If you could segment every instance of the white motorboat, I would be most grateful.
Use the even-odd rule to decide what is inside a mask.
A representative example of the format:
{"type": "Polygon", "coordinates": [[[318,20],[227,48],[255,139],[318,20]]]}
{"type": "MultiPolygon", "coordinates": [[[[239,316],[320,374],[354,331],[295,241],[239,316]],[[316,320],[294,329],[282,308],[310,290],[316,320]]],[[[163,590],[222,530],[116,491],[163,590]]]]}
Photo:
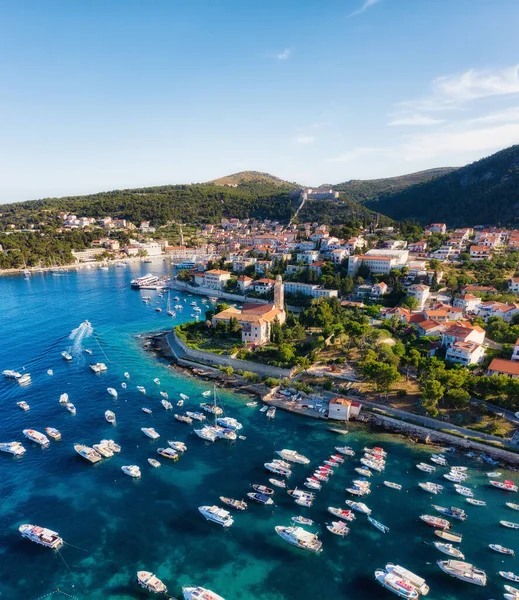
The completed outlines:
{"type": "Polygon", "coordinates": [[[447,541],[448,542],[461,543],[462,539],[462,535],[458,533],[452,531],[440,530],[435,530],[434,533],[436,535],[442,539],[447,541]]]}
{"type": "Polygon", "coordinates": [[[184,404],[184,400],[181,399],[177,401],[177,407],[182,407],[184,404]]]}
{"type": "Polygon", "coordinates": [[[307,478],[305,482],[304,481],[304,486],[310,489],[317,490],[321,490],[322,486],[317,479],[309,477],[311,478],[307,478]]]}
{"type": "Polygon", "coordinates": [[[94,464],[102,460],[102,456],[94,449],[84,445],[80,444],[75,444],[74,449],[79,455],[94,464]]]}
{"type": "Polygon", "coordinates": [[[507,555],[515,556],[515,553],[513,549],[510,549],[498,544],[489,544],[489,548],[495,552],[507,555]]]}
{"type": "Polygon", "coordinates": [[[449,508],[436,505],[432,505],[435,510],[446,516],[454,518],[458,520],[464,521],[467,519],[467,515],[463,509],[455,507],[451,507],[449,508]]]}
{"type": "Polygon", "coordinates": [[[47,372],[47,373],[49,376],[53,376],[53,374],[54,374],[52,369],[48,369],[47,372]]]}
{"type": "Polygon", "coordinates": [[[136,388],[140,393],[145,394],[146,394],[146,389],[142,386],[138,385],[140,386],[136,386],[136,388]]]}
{"type": "Polygon", "coordinates": [[[31,375],[28,373],[24,373],[26,374],[21,375],[15,379],[18,384],[24,386],[22,385],[29,384],[31,381],[31,375]]]}
{"type": "Polygon", "coordinates": [[[334,516],[339,518],[350,522],[354,520],[355,520],[355,514],[350,510],[343,509],[334,507],[328,507],[327,510],[334,516]]]}
{"type": "Polygon", "coordinates": [[[173,405],[168,400],[162,399],[161,402],[162,406],[167,410],[169,410],[173,409],[173,405]]]}
{"type": "Polygon", "coordinates": [[[167,589],[164,583],[153,574],[153,573],[145,571],[137,571],[137,581],[139,585],[148,591],[154,593],[167,594],[167,589]]]}
{"type": "Polygon", "coordinates": [[[30,524],[23,524],[19,526],[19,531],[23,537],[40,545],[53,549],[58,549],[64,544],[63,540],[58,533],[47,528],[42,527],[30,524]]]}
{"type": "Polygon", "coordinates": [[[194,431],[197,436],[207,441],[214,442],[218,437],[218,433],[212,426],[206,426],[201,429],[195,429],[194,431]]]}
{"type": "Polygon", "coordinates": [[[518,511],[519,511],[519,504],[514,503],[510,502],[506,502],[505,505],[513,510],[518,511]]]}
{"type": "Polygon", "coordinates": [[[361,502],[357,502],[352,500],[346,500],[345,503],[349,506],[355,511],[370,516],[372,511],[371,509],[367,507],[367,505],[361,502]]]}
{"type": "Polygon", "coordinates": [[[118,398],[118,394],[116,390],[114,388],[110,387],[108,389],[107,387],[107,392],[113,397],[116,399],[118,398]]]}
{"type": "Polygon", "coordinates": [[[8,442],[0,443],[0,451],[13,454],[15,456],[21,456],[25,454],[26,450],[23,445],[19,442],[14,441],[12,442],[8,442]]]}
{"type": "Polygon", "coordinates": [[[179,455],[177,451],[169,447],[167,448],[159,448],[157,449],[157,453],[163,457],[168,459],[170,460],[177,461],[179,457],[179,455]]]}
{"type": "Polygon", "coordinates": [[[88,355],[92,355],[93,353],[91,349],[87,348],[85,348],[84,352],[88,354],[88,355]]]}
{"type": "Polygon", "coordinates": [[[270,406],[272,407],[269,407],[266,413],[266,417],[270,419],[274,419],[276,414],[276,407],[270,406]]]}
{"type": "Polygon", "coordinates": [[[206,416],[203,413],[190,411],[186,411],[186,415],[192,419],[201,422],[206,420],[206,416]]]}
{"type": "Polygon", "coordinates": [[[488,472],[486,473],[487,477],[496,478],[501,476],[501,472],[488,472]]]}
{"type": "Polygon", "coordinates": [[[309,532],[301,527],[297,526],[291,526],[287,527],[283,526],[276,526],[275,529],[276,533],[283,539],[289,543],[299,548],[311,551],[316,553],[322,551],[322,543],[319,539],[316,534],[309,532]]]}
{"type": "Polygon", "coordinates": [[[98,443],[100,444],[93,444],[93,449],[97,452],[104,458],[111,458],[114,454],[114,452],[106,445],[102,443],[98,443]]]}
{"type": "Polygon", "coordinates": [[[430,482],[421,482],[417,484],[423,489],[423,490],[436,495],[442,492],[443,490],[443,486],[430,482]]]}
{"type": "Polygon", "coordinates": [[[183,393],[178,394],[180,395],[181,399],[185,401],[189,400],[189,396],[183,393]]]}
{"type": "Polygon", "coordinates": [[[49,447],[50,443],[49,439],[43,434],[33,429],[24,429],[23,432],[24,436],[30,440],[44,447],[49,447]]]}
{"type": "Polygon", "coordinates": [[[281,458],[287,461],[306,465],[310,463],[310,460],[304,456],[293,450],[284,449],[276,452],[281,458]]]}
{"type": "Polygon", "coordinates": [[[160,386],[160,379],[156,378],[154,378],[153,381],[155,384],[160,386]]]}
{"type": "Polygon", "coordinates": [[[257,401],[249,401],[251,402],[247,402],[246,405],[248,407],[255,407],[259,404],[258,403],[257,401]]]}
{"type": "Polygon", "coordinates": [[[181,589],[185,600],[224,600],[224,598],[214,592],[213,592],[202,587],[185,586],[181,589]]]}
{"type": "Polygon", "coordinates": [[[168,393],[164,391],[161,391],[159,392],[162,397],[167,400],[169,396],[168,397],[168,393]]]}
{"type": "Polygon", "coordinates": [[[354,470],[359,474],[365,477],[371,477],[373,474],[368,468],[364,467],[356,467],[354,470]]]}
{"type": "Polygon", "coordinates": [[[216,523],[226,528],[232,526],[233,522],[234,522],[230,512],[215,505],[211,506],[202,506],[198,507],[199,512],[203,515],[206,519],[216,523]]]}
{"type": "Polygon", "coordinates": [[[30,409],[30,405],[25,401],[20,401],[16,403],[18,407],[25,411],[29,411],[30,409]]]}
{"type": "Polygon", "coordinates": [[[99,374],[107,371],[107,367],[106,364],[100,362],[93,364],[89,365],[90,369],[96,374],[99,374]]]}
{"type": "Polygon", "coordinates": [[[269,482],[276,487],[282,488],[286,488],[286,482],[282,480],[274,478],[269,478],[269,482]]]}
{"type": "Polygon", "coordinates": [[[473,497],[474,495],[473,491],[470,488],[456,484],[455,483],[454,487],[457,493],[466,497],[473,497]]]}
{"type": "Polygon", "coordinates": [[[437,542],[433,542],[434,546],[441,552],[443,553],[461,560],[464,560],[465,556],[461,551],[450,543],[437,542]]]}
{"type": "Polygon", "coordinates": [[[217,424],[221,426],[222,427],[232,429],[236,431],[238,431],[242,429],[242,424],[234,418],[228,417],[219,417],[221,418],[217,418],[217,424]]]}
{"type": "Polygon", "coordinates": [[[246,502],[242,500],[238,500],[231,498],[223,496],[220,496],[220,499],[223,503],[236,509],[242,511],[246,510],[248,507],[246,502]]]}
{"type": "Polygon", "coordinates": [[[349,529],[344,521],[335,521],[330,524],[326,524],[326,528],[332,533],[339,536],[344,537],[349,533],[349,529]]]}
{"type": "Polygon", "coordinates": [[[161,463],[157,460],[153,458],[148,458],[148,463],[155,468],[159,468],[161,465],[161,463]]]}
{"type": "Polygon", "coordinates": [[[223,409],[215,404],[213,404],[201,403],[200,406],[204,411],[215,415],[219,416],[223,414],[223,409]]]}
{"type": "Polygon", "coordinates": [[[431,461],[441,466],[447,466],[447,462],[445,458],[440,456],[432,455],[430,458],[431,461]]]}
{"type": "Polygon", "coordinates": [[[418,599],[420,595],[416,588],[403,578],[394,573],[387,572],[383,569],[377,569],[375,572],[375,579],[385,588],[400,597],[410,600],[414,600],[418,599]]]}
{"type": "Polygon", "coordinates": [[[402,490],[402,485],[400,484],[388,481],[385,481],[383,482],[385,486],[391,489],[394,489],[399,491],[402,490]]]}
{"type": "Polygon", "coordinates": [[[517,492],[519,487],[515,485],[513,481],[506,480],[503,482],[492,480],[491,479],[490,484],[492,486],[505,491],[513,492],[517,492]]]}
{"type": "Polygon", "coordinates": [[[280,475],[284,477],[289,477],[292,475],[292,471],[282,466],[277,463],[271,462],[266,462],[268,463],[264,463],[264,467],[269,471],[276,474],[280,475]]]}
{"type": "Polygon", "coordinates": [[[168,441],[168,445],[175,450],[179,452],[183,452],[187,451],[187,447],[186,444],[180,441],[168,441]]]}
{"type": "Polygon", "coordinates": [[[141,428],[141,430],[146,436],[154,440],[158,439],[160,438],[160,434],[153,428],[149,427],[145,427],[141,428]]]}
{"type": "Polygon", "coordinates": [[[519,523],[517,523],[509,521],[503,520],[499,520],[500,524],[505,527],[511,529],[519,529],[519,523]]]}
{"type": "Polygon", "coordinates": [[[519,589],[516,588],[512,586],[506,585],[504,585],[504,588],[508,593],[504,595],[505,600],[518,600],[519,598],[519,589]]]}
{"type": "Polygon", "coordinates": [[[76,415],[76,408],[72,403],[68,402],[65,404],[65,408],[73,415],[76,415]]]}
{"type": "Polygon", "coordinates": [[[432,473],[436,471],[436,467],[433,466],[426,463],[420,462],[422,463],[417,464],[415,467],[424,472],[431,473],[432,473]]]}
{"type": "Polygon", "coordinates": [[[269,505],[274,503],[272,498],[266,494],[262,494],[258,492],[251,492],[247,493],[247,495],[250,499],[260,504],[267,505],[269,505]]]}
{"type": "Polygon", "coordinates": [[[402,566],[391,563],[387,563],[385,569],[387,572],[392,573],[397,576],[401,578],[409,584],[413,586],[421,595],[427,595],[429,591],[429,587],[423,578],[410,571],[402,566]]]}
{"type": "Polygon", "coordinates": [[[451,576],[466,582],[481,586],[485,586],[487,581],[486,573],[482,570],[469,563],[455,560],[450,560],[444,561],[438,560],[437,564],[444,572],[451,576]]]}
{"type": "Polygon", "coordinates": [[[202,396],[205,397],[209,397],[211,394],[211,390],[207,390],[207,391],[202,392],[202,396]]]}
{"type": "Polygon", "coordinates": [[[130,379],[130,374],[127,372],[125,372],[124,375],[125,378],[130,379]]]}
{"type": "Polygon", "coordinates": [[[64,405],[68,403],[69,397],[67,393],[64,393],[60,395],[59,403],[64,405]]]}
{"type": "Polygon", "coordinates": [[[486,502],[484,501],[478,500],[470,497],[466,497],[465,500],[466,502],[475,506],[486,506],[486,502]]]}
{"type": "Polygon", "coordinates": [[[498,571],[499,575],[504,578],[510,581],[518,583],[519,581],[519,576],[515,574],[512,572],[498,571]]]}
{"type": "Polygon", "coordinates": [[[152,410],[147,407],[142,407],[141,410],[145,413],[149,415],[153,414],[152,413],[152,410]]]}
{"type": "Polygon", "coordinates": [[[177,421],[182,422],[187,424],[191,424],[193,423],[193,419],[191,417],[184,415],[178,414],[174,414],[174,417],[177,421]]]}
{"type": "Polygon", "coordinates": [[[269,409],[268,405],[264,405],[260,410],[260,412],[264,413],[265,412],[269,409]]]}
{"type": "Polygon", "coordinates": [[[2,375],[6,378],[15,380],[22,376],[19,372],[9,369],[6,370],[2,371],[2,375]]]}
{"type": "Polygon", "coordinates": [[[451,528],[451,525],[449,521],[445,519],[431,515],[421,515],[419,518],[424,522],[429,525],[438,529],[447,530],[451,528]]]}
{"type": "Polygon", "coordinates": [[[133,478],[140,478],[141,476],[141,472],[138,466],[134,465],[130,465],[126,466],[122,466],[121,469],[123,472],[133,478]]]}
{"type": "Polygon", "coordinates": [[[62,353],[61,351],[61,355],[65,361],[72,361],[72,357],[67,351],[63,351],[62,353]]]}
{"type": "Polygon", "coordinates": [[[62,439],[62,437],[61,433],[58,429],[51,427],[46,427],[45,430],[46,434],[55,441],[58,441],[62,439]]]}
{"type": "Polygon", "coordinates": [[[103,444],[109,448],[115,453],[119,453],[121,450],[121,446],[116,443],[112,440],[108,439],[104,439],[99,443],[103,444]]]}
{"type": "Polygon", "coordinates": [[[115,425],[116,423],[116,417],[115,413],[109,410],[108,410],[106,411],[105,412],[105,418],[108,423],[115,425]]]}
{"type": "Polygon", "coordinates": [[[356,454],[355,453],[351,447],[345,446],[343,447],[335,447],[335,450],[341,454],[348,456],[353,456],[356,454]]]}

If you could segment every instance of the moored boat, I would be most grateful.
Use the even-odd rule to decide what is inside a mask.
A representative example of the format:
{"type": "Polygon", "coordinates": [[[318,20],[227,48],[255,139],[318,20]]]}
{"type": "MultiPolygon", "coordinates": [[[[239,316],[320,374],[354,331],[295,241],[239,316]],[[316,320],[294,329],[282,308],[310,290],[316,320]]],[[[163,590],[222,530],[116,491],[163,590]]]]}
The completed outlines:
{"type": "Polygon", "coordinates": [[[518,583],[519,581],[519,575],[517,575],[512,572],[498,571],[499,575],[504,578],[510,581],[512,581],[518,583]]]}
{"type": "Polygon", "coordinates": [[[280,488],[286,488],[286,482],[282,480],[273,478],[269,478],[269,482],[273,485],[280,488]]]}
{"type": "Polygon", "coordinates": [[[503,482],[498,481],[494,480],[492,480],[488,483],[492,486],[505,491],[513,492],[517,492],[519,487],[515,485],[513,481],[506,480],[503,482]]]}
{"type": "Polygon", "coordinates": [[[507,555],[515,556],[515,553],[513,549],[510,549],[498,544],[489,544],[489,548],[495,552],[507,555]]]}
{"type": "Polygon", "coordinates": [[[141,476],[141,472],[138,466],[134,465],[129,465],[125,466],[122,466],[121,469],[123,472],[133,478],[140,478],[141,476]]]}
{"type": "Polygon", "coordinates": [[[25,454],[26,450],[23,445],[19,442],[14,441],[12,442],[8,442],[0,443],[0,451],[12,454],[15,456],[21,456],[25,454]]]}
{"type": "Polygon", "coordinates": [[[157,460],[153,458],[148,458],[148,463],[155,468],[159,468],[161,465],[161,463],[157,460]]]}
{"type": "Polygon", "coordinates": [[[199,512],[208,520],[216,523],[226,528],[232,526],[234,521],[231,515],[228,511],[217,506],[213,505],[214,506],[202,506],[198,507],[199,512]]]}
{"type": "Polygon", "coordinates": [[[448,560],[444,561],[438,560],[437,564],[441,570],[451,576],[466,582],[481,586],[485,586],[487,581],[486,573],[482,570],[477,568],[470,563],[456,560],[448,560]]]}
{"type": "Polygon", "coordinates": [[[273,500],[270,496],[256,492],[250,492],[246,494],[250,499],[258,503],[266,505],[267,504],[273,504],[273,500]]]}
{"type": "Polygon", "coordinates": [[[330,524],[326,524],[326,528],[332,533],[339,536],[344,537],[348,534],[350,530],[346,525],[344,521],[335,521],[330,524]]]}
{"type": "Polygon", "coordinates": [[[367,519],[370,524],[383,533],[385,533],[389,532],[390,528],[387,526],[376,520],[370,516],[368,516],[367,519]]]}
{"type": "Polygon", "coordinates": [[[421,515],[420,518],[422,521],[431,526],[443,530],[450,529],[451,525],[450,522],[445,519],[430,515],[421,515]]]}
{"type": "Polygon", "coordinates": [[[383,482],[385,486],[391,489],[394,489],[399,491],[402,490],[402,485],[400,484],[388,481],[385,481],[383,482]]]}
{"type": "Polygon", "coordinates": [[[174,414],[174,418],[178,421],[188,424],[192,424],[193,423],[193,419],[188,416],[179,414],[174,414]]]}
{"type": "Polygon", "coordinates": [[[144,427],[140,429],[146,436],[154,440],[160,438],[160,434],[153,428],[149,427],[144,427]]]}
{"type": "Polygon", "coordinates": [[[262,494],[269,495],[269,496],[274,494],[274,490],[273,489],[263,485],[257,484],[252,484],[253,489],[257,492],[262,494]]]}
{"type": "Polygon", "coordinates": [[[462,539],[462,534],[457,533],[452,531],[440,530],[436,530],[435,529],[434,534],[444,540],[449,541],[447,542],[461,543],[462,539]]]}
{"type": "Polygon", "coordinates": [[[62,438],[61,432],[55,428],[51,427],[46,427],[45,430],[46,434],[54,440],[57,441],[61,440],[62,438]]]}
{"type": "Polygon", "coordinates": [[[226,504],[231,507],[242,511],[247,509],[247,504],[246,502],[242,500],[238,500],[231,498],[223,496],[220,496],[220,500],[225,504],[226,504]]]}
{"type": "Polygon", "coordinates": [[[309,464],[310,460],[306,457],[293,450],[285,449],[276,452],[282,459],[287,461],[305,465],[309,464]]]}
{"type": "Polygon", "coordinates": [[[436,548],[443,553],[454,557],[459,559],[464,560],[465,556],[461,551],[450,543],[436,542],[432,542],[436,548]]]}
{"type": "Polygon", "coordinates": [[[158,593],[163,594],[167,593],[167,589],[164,583],[153,574],[153,573],[145,571],[137,571],[137,581],[139,585],[148,591],[154,593],[158,593]]]}
{"type": "Polygon", "coordinates": [[[350,522],[354,520],[355,518],[355,514],[350,510],[343,509],[334,507],[328,507],[327,510],[333,515],[337,517],[350,522]]]}
{"type": "Polygon", "coordinates": [[[465,500],[466,502],[475,506],[486,506],[486,502],[469,497],[465,498],[465,500]]]}
{"type": "Polygon", "coordinates": [[[76,415],[76,408],[73,403],[68,402],[65,404],[65,408],[73,415],[76,415]]]}
{"type": "Polygon", "coordinates": [[[108,393],[109,394],[116,399],[118,398],[118,394],[114,387],[110,387],[106,389],[108,393]]]}
{"type": "Polygon", "coordinates": [[[94,464],[102,460],[102,456],[94,449],[84,445],[80,444],[75,444],[74,449],[79,455],[94,464]]]}
{"type": "Polygon", "coordinates": [[[105,412],[105,418],[108,423],[115,425],[116,423],[116,417],[115,413],[109,410],[108,410],[106,411],[105,412]]]}
{"type": "Polygon", "coordinates": [[[49,439],[43,434],[33,429],[24,429],[23,432],[24,436],[30,440],[44,447],[49,447],[50,443],[49,439]]]}
{"type": "Polygon", "coordinates": [[[18,407],[25,411],[29,411],[30,409],[30,408],[29,404],[25,401],[20,401],[16,403],[18,407]]]}
{"type": "Polygon", "coordinates": [[[168,441],[168,445],[172,448],[178,452],[186,452],[187,448],[186,444],[180,441],[168,441]]]}
{"type": "Polygon", "coordinates": [[[178,461],[179,456],[177,452],[171,448],[157,448],[157,453],[165,458],[176,461],[177,459],[178,461]]]}
{"type": "Polygon", "coordinates": [[[378,583],[388,590],[400,597],[410,600],[414,600],[418,599],[420,595],[417,589],[407,581],[395,573],[388,572],[383,569],[377,569],[375,572],[375,578],[378,583]]]}
{"type": "Polygon", "coordinates": [[[510,502],[506,502],[505,505],[510,508],[516,511],[519,511],[519,504],[514,503],[510,502]]]}
{"type": "Polygon", "coordinates": [[[502,526],[512,529],[519,529],[519,523],[512,522],[504,520],[501,520],[499,521],[502,526]]]}
{"type": "Polygon", "coordinates": [[[214,592],[213,592],[202,587],[185,586],[181,589],[185,600],[224,600],[224,598],[214,592]]]}
{"type": "Polygon", "coordinates": [[[372,510],[365,504],[361,502],[356,502],[351,500],[347,500],[344,502],[354,510],[362,514],[371,515],[372,510]]]}
{"type": "Polygon", "coordinates": [[[93,444],[93,449],[97,452],[104,458],[109,458],[113,456],[114,452],[106,445],[102,443],[98,443],[100,444],[93,444]]]}
{"type": "Polygon", "coordinates": [[[385,568],[386,572],[391,573],[399,577],[407,583],[414,587],[419,593],[423,595],[427,595],[429,591],[429,587],[423,578],[410,571],[402,566],[391,563],[387,563],[385,568]]]}
{"type": "Polygon", "coordinates": [[[64,544],[63,540],[58,533],[47,528],[29,524],[21,524],[18,529],[22,536],[27,539],[40,545],[53,549],[58,549],[64,544]]]}
{"type": "Polygon", "coordinates": [[[275,529],[276,533],[284,540],[298,548],[314,552],[320,552],[322,549],[322,543],[317,536],[317,535],[307,531],[301,527],[295,526],[291,526],[287,527],[283,526],[276,526],[275,529]]]}

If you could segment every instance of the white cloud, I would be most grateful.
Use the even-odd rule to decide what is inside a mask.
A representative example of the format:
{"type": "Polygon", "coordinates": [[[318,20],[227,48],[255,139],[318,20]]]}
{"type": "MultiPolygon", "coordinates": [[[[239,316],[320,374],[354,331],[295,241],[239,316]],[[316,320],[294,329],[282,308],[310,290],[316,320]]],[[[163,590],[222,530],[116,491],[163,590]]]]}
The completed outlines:
{"type": "Polygon", "coordinates": [[[300,135],[295,138],[295,142],[298,144],[303,145],[308,145],[313,143],[316,141],[316,137],[309,135],[300,135]]]}
{"type": "Polygon", "coordinates": [[[407,116],[398,117],[388,123],[389,126],[424,126],[435,125],[443,123],[444,121],[440,119],[436,119],[425,115],[415,113],[407,116]]]}
{"type": "Polygon", "coordinates": [[[482,123],[491,123],[510,122],[514,122],[519,120],[519,106],[511,107],[512,108],[505,109],[499,112],[493,113],[470,119],[466,122],[475,124],[482,123]]]}
{"type": "Polygon", "coordinates": [[[382,153],[386,151],[386,148],[379,147],[359,146],[343,154],[333,158],[328,159],[327,162],[349,162],[354,161],[366,155],[377,153],[382,153]]]}
{"type": "Polygon", "coordinates": [[[364,0],[363,4],[356,10],[349,15],[351,17],[358,15],[364,12],[376,4],[377,4],[382,0],[364,0]]]}
{"type": "Polygon", "coordinates": [[[292,53],[292,49],[290,48],[285,48],[284,50],[279,53],[275,54],[275,58],[279,60],[285,60],[289,59],[292,53]]]}

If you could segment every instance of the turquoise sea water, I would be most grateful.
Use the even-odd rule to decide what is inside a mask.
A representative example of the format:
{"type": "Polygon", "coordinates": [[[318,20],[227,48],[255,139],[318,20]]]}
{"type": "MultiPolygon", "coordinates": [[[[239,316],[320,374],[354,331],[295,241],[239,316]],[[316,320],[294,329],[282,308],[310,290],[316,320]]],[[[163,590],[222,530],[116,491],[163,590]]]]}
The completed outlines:
{"type": "MultiPolygon", "coordinates": [[[[519,551],[519,532],[499,527],[499,519],[519,520],[519,514],[505,507],[506,500],[518,500],[488,486],[485,472],[493,469],[457,453],[451,463],[470,466],[468,484],[488,505],[485,509],[468,505],[439,473],[427,476],[413,466],[433,451],[386,434],[374,434],[354,425],[346,438],[327,431],[327,424],[278,411],[272,422],[255,408],[246,407],[247,398],[225,391],[219,392],[228,413],[243,422],[246,441],[205,443],[161,407],[159,389],[166,390],[175,403],[181,391],[191,396],[185,407],[195,409],[208,385],[193,378],[182,376],[140,348],[138,336],[190,318],[189,298],[183,313],[175,319],[155,311],[157,296],[148,307],[141,300],[141,293],[129,289],[129,280],[148,271],[162,272],[162,263],[57,275],[45,274],[0,279],[0,369],[26,369],[33,377],[28,388],[0,380],[0,441],[22,440],[28,452],[20,459],[0,453],[0,599],[65,598],[51,591],[58,588],[78,599],[123,600],[152,597],[133,582],[138,569],[152,570],[165,582],[172,596],[180,597],[181,586],[192,582],[216,591],[227,600],[282,600],[396,598],[373,581],[374,569],[396,561],[427,579],[432,600],[488,599],[502,597],[504,581],[497,574],[498,569],[519,572],[518,559],[491,553],[488,543],[499,543],[519,551]],[[360,452],[365,445],[383,445],[389,454],[385,474],[372,476],[372,494],[363,500],[373,509],[373,516],[392,529],[386,536],[378,532],[359,514],[351,526],[351,534],[344,540],[329,533],[323,525],[334,520],[325,507],[343,505],[360,456],[348,460],[322,489],[312,509],[299,508],[283,490],[276,491],[274,508],[251,504],[245,513],[234,513],[235,523],[228,531],[204,520],[197,511],[198,505],[217,503],[220,495],[243,498],[252,482],[267,483],[268,475],[262,464],[273,457],[274,449],[295,448],[317,464],[343,443],[360,452]],[[490,582],[485,589],[449,578],[439,570],[434,561],[447,558],[432,547],[433,530],[418,520],[419,514],[435,514],[430,504],[465,507],[469,517],[465,523],[453,521],[454,529],[465,534],[461,547],[468,560],[486,571],[490,582]],[[311,517],[325,546],[317,556],[291,547],[275,534],[274,527],[299,514],[311,517]],[[57,530],[67,543],[59,554],[21,539],[16,528],[24,521],[57,530]],[[93,466],[73,452],[76,441],[91,445],[108,436],[122,445],[122,453],[93,466]],[[175,464],[162,459],[158,470],[146,463],[169,438],[186,442],[189,451],[175,464]],[[64,437],[45,450],[25,440],[21,431],[28,426],[42,431],[48,426],[58,427],[64,437]],[[95,334],[79,343],[68,336],[86,318],[92,322],[95,334]],[[433,497],[417,487],[417,481],[441,481],[445,493],[433,497]],[[124,463],[141,466],[142,480],[133,480],[119,470],[124,463]],[[96,377],[87,367],[92,360],[107,362],[109,372],[96,377]],[[78,410],[73,417],[57,401],[65,391],[78,410]],[[153,425],[162,436],[157,442],[146,438],[139,428],[153,425]],[[117,427],[111,427],[103,417],[108,408],[117,414],[117,427]],[[385,478],[402,484],[402,493],[381,485],[385,478]],[[68,348],[75,358],[71,364],[63,361],[59,353],[68,348]],[[32,406],[29,412],[20,411],[15,402],[24,399],[32,406]],[[113,400],[105,391],[110,385],[118,389],[119,399],[113,400]],[[125,370],[132,374],[126,391],[121,388],[125,370]],[[152,417],[141,412],[142,406],[153,408],[152,417]],[[146,386],[146,397],[135,390],[137,385],[146,386]],[[93,358],[82,352],[87,347],[93,349],[93,358]],[[161,380],[160,388],[152,382],[156,376],[161,380]]],[[[311,469],[297,465],[289,484],[301,485],[311,469]]],[[[517,474],[498,469],[513,479],[517,474]]]]}

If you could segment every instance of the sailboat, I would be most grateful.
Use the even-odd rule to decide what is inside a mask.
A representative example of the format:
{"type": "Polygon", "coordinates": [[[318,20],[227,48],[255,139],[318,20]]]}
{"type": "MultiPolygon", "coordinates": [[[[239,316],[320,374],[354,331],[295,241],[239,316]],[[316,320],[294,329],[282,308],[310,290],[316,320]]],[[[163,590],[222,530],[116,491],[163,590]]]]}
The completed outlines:
{"type": "Polygon", "coordinates": [[[211,405],[206,404],[204,409],[214,415],[214,425],[206,425],[200,430],[195,430],[196,434],[203,439],[214,441],[217,439],[225,439],[234,441],[238,438],[235,430],[231,428],[222,426],[217,423],[218,418],[223,412],[221,408],[217,407],[216,385],[213,386],[213,404],[211,405]]]}
{"type": "Polygon", "coordinates": [[[176,312],[171,309],[170,304],[170,291],[168,291],[167,305],[167,309],[166,311],[168,315],[172,317],[176,317],[176,312]]]}

